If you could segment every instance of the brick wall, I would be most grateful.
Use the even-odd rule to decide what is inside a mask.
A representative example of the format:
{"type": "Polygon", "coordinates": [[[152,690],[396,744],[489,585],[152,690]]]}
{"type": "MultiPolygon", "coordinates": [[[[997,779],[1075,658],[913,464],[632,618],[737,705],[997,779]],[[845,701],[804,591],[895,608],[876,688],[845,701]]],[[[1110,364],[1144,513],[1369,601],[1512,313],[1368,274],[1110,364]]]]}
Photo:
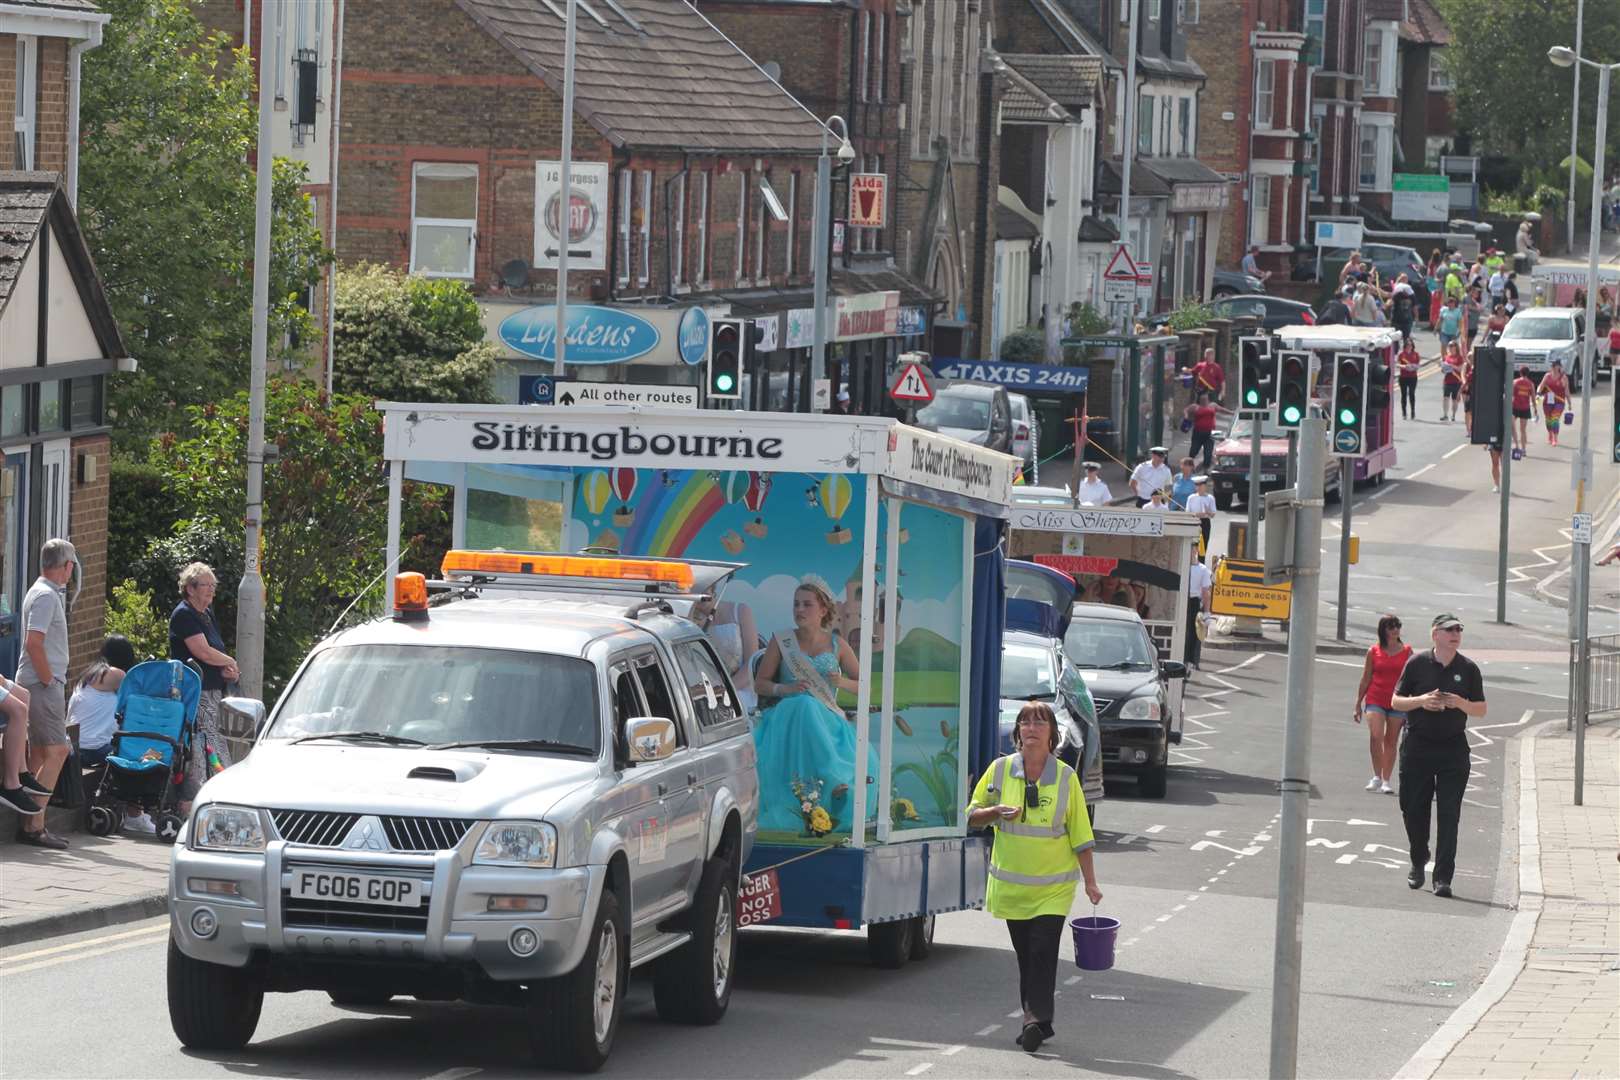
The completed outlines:
{"type": "Polygon", "coordinates": [[[107,580],[109,571],[122,575],[128,569],[107,567],[108,505],[110,454],[110,436],[103,434],[72,440],[70,456],[69,539],[77,551],[83,577],[82,586],[69,618],[70,659],[69,666],[70,677],[80,671],[99,655],[105,632],[107,580]],[[96,480],[81,484],[80,457],[90,457],[95,463],[96,480]]]}
{"type": "MultiPolygon", "coordinates": [[[[43,170],[66,172],[70,75],[68,62],[69,42],[64,38],[39,37],[36,49],[38,80],[35,108],[35,145],[34,168],[43,170]]],[[[15,151],[14,122],[17,102],[16,37],[10,34],[0,34],[0,169],[18,168],[15,151]]]]}
{"type": "Polygon", "coordinates": [[[12,34],[0,34],[0,169],[15,169],[14,138],[14,122],[16,98],[16,36],[12,34]]]}

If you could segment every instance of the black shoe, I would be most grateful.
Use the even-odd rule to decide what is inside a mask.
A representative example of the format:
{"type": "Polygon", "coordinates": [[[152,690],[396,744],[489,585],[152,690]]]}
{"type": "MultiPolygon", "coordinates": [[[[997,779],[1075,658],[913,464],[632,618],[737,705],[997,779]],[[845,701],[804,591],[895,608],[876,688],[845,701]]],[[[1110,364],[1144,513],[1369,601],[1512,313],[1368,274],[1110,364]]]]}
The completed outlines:
{"type": "Polygon", "coordinates": [[[19,773],[21,789],[32,795],[48,799],[52,794],[51,789],[45,787],[31,772],[25,770],[19,773]]]}
{"type": "Polygon", "coordinates": [[[1055,1036],[1055,1030],[1050,1022],[1041,1022],[1040,1026],[1044,1040],[1052,1040],[1055,1036]]]}
{"type": "Polygon", "coordinates": [[[0,806],[25,815],[33,815],[41,813],[44,809],[21,787],[15,788],[0,788],[0,806]]]}
{"type": "Polygon", "coordinates": [[[1045,1037],[1040,1024],[1032,1022],[1024,1025],[1018,1044],[1028,1053],[1035,1053],[1041,1045],[1045,1037]]]}
{"type": "Polygon", "coordinates": [[[1433,883],[1433,892],[1436,897],[1447,898],[1453,897],[1452,890],[1450,882],[1436,879],[1433,883]]]}
{"type": "Polygon", "coordinates": [[[35,832],[31,832],[19,829],[16,835],[16,842],[52,850],[66,850],[69,846],[68,841],[43,828],[35,832]]]}
{"type": "Polygon", "coordinates": [[[1424,870],[1420,867],[1414,867],[1409,873],[1407,877],[1407,882],[1410,889],[1415,890],[1420,889],[1424,886],[1425,876],[1424,870]]]}

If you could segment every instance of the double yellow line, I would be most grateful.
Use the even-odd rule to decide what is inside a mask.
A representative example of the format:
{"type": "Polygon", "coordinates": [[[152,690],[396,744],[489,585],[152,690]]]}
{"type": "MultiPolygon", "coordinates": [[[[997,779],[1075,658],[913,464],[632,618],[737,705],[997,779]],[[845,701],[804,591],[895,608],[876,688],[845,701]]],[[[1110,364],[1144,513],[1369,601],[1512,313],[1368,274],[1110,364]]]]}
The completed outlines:
{"type": "Polygon", "coordinates": [[[12,976],[81,960],[100,957],[115,952],[161,942],[169,934],[169,920],[165,917],[157,924],[0,958],[0,976],[12,976]]]}

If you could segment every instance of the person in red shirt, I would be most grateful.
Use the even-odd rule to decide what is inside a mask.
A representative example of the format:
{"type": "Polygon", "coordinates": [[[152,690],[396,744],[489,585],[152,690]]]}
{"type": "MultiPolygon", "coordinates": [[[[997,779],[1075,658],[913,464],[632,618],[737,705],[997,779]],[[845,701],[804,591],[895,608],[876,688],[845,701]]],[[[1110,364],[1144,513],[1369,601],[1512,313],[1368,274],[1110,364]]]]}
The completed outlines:
{"type": "Polygon", "coordinates": [[[1368,650],[1352,716],[1358,724],[1366,717],[1373,774],[1364,790],[1395,794],[1390,782],[1396,759],[1400,732],[1407,715],[1393,708],[1392,701],[1397,682],[1413,649],[1401,640],[1401,623],[1397,615],[1385,614],[1377,625],[1378,643],[1368,650]]]}
{"type": "Polygon", "coordinates": [[[1415,344],[1409,336],[1402,341],[1402,348],[1397,357],[1397,370],[1402,414],[1403,418],[1416,418],[1415,394],[1421,360],[1421,356],[1415,344]]]}
{"type": "Polygon", "coordinates": [[[1219,413],[1225,410],[1212,402],[1210,393],[1206,390],[1199,390],[1196,401],[1184,410],[1184,416],[1191,421],[1191,441],[1188,453],[1190,457],[1194,457],[1203,449],[1203,468],[1206,472],[1212,468],[1214,448],[1214,434],[1219,413]]]}
{"type": "Polygon", "coordinates": [[[1527,429],[1529,420],[1533,417],[1535,401],[1535,384],[1530,377],[1528,367],[1520,366],[1517,370],[1515,379],[1511,386],[1511,413],[1515,421],[1514,441],[1522,454],[1527,453],[1527,429]]]}
{"type": "Polygon", "coordinates": [[[1224,370],[1215,358],[1215,350],[1206,348],[1200,361],[1192,369],[1194,398],[1200,393],[1207,391],[1213,401],[1220,401],[1223,396],[1225,377],[1224,370]]]}
{"type": "Polygon", "coordinates": [[[1453,341],[1447,344],[1441,358],[1443,377],[1442,421],[1455,421],[1458,410],[1462,384],[1463,366],[1463,355],[1457,343],[1453,341]]]}

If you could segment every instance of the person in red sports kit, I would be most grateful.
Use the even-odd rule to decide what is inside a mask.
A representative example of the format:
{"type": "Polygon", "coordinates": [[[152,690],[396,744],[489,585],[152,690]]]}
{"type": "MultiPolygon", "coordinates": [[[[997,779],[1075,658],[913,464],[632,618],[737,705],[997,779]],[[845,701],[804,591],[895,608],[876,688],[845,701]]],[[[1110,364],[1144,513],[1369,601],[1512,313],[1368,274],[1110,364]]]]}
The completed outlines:
{"type": "Polygon", "coordinates": [[[1515,422],[1514,440],[1523,456],[1527,452],[1527,433],[1528,423],[1533,416],[1535,400],[1535,385],[1526,366],[1520,366],[1517,370],[1515,379],[1512,385],[1511,413],[1515,422]]]}
{"type": "Polygon", "coordinates": [[[1214,450],[1214,436],[1219,412],[1225,411],[1211,401],[1210,392],[1200,390],[1197,395],[1197,400],[1184,411],[1184,416],[1191,421],[1191,440],[1188,453],[1191,458],[1203,450],[1202,468],[1206,471],[1211,470],[1214,450]]]}
{"type": "Polygon", "coordinates": [[[1206,349],[1201,359],[1191,370],[1194,381],[1193,387],[1195,401],[1199,392],[1208,392],[1212,401],[1220,401],[1223,397],[1225,378],[1224,370],[1216,360],[1214,349],[1206,349]]]}

